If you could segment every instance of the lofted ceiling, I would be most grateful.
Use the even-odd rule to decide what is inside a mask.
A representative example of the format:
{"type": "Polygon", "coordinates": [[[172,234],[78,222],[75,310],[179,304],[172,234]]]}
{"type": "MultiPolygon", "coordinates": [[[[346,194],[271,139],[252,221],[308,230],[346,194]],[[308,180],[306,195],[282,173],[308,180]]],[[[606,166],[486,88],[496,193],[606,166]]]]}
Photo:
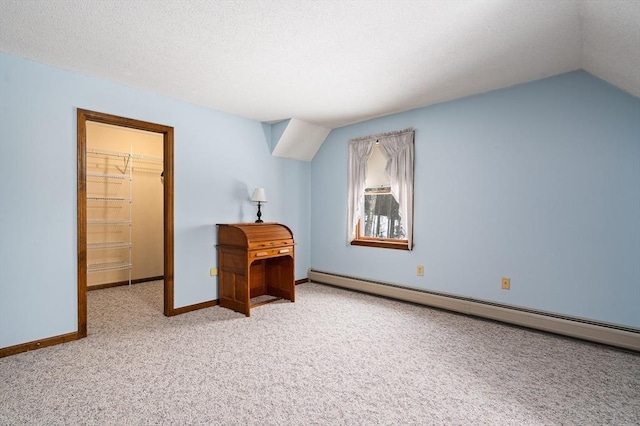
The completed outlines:
{"type": "Polygon", "coordinates": [[[636,96],[640,96],[640,0],[486,0],[457,1],[383,0],[218,0],[126,0],[0,0],[0,51],[5,53],[154,92],[191,103],[269,123],[290,119],[329,129],[373,118],[526,82],[582,68],[636,96]]]}

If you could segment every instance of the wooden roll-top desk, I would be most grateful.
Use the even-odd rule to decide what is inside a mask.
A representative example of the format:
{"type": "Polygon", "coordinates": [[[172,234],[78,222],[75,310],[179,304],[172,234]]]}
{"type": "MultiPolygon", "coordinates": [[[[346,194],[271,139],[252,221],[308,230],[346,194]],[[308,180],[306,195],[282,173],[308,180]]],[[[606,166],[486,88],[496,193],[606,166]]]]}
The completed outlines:
{"type": "Polygon", "coordinates": [[[239,223],[237,224],[218,224],[218,242],[217,246],[219,277],[219,305],[250,316],[250,308],[281,299],[295,301],[294,257],[294,239],[291,230],[286,226],[275,223],[239,223]],[[253,305],[250,299],[265,295],[275,296],[268,300],[256,301],[253,305]]]}

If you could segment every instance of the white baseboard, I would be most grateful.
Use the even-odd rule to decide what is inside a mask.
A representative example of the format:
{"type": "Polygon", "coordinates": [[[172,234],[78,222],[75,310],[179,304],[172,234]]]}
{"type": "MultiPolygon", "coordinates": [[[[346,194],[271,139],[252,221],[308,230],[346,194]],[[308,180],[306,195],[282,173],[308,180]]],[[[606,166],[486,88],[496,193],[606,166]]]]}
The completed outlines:
{"type": "Polygon", "coordinates": [[[549,313],[529,310],[477,300],[419,290],[378,282],[309,269],[307,278],[312,282],[322,283],[372,294],[476,316],[582,339],[640,352],[640,329],[592,321],[549,313]]]}

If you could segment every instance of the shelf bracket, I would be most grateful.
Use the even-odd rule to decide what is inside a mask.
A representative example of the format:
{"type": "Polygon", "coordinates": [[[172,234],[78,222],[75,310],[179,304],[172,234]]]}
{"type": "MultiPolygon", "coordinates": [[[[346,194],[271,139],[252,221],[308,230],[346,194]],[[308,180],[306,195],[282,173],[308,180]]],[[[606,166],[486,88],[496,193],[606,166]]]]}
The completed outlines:
{"type": "Polygon", "coordinates": [[[129,155],[125,156],[123,156],[123,160],[124,166],[123,170],[120,170],[120,168],[116,167],[122,174],[126,174],[126,173],[131,156],[129,155]]]}

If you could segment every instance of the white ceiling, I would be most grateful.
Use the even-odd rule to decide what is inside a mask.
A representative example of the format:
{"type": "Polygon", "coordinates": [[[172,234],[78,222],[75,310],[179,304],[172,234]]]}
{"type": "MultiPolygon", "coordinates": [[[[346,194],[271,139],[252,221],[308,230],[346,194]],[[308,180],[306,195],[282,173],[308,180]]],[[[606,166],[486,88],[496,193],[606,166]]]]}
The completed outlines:
{"type": "Polygon", "coordinates": [[[567,72],[581,68],[635,95],[640,97],[640,0],[557,1],[547,0],[458,1],[346,0],[232,0],[226,1],[120,0],[0,0],[0,51],[58,67],[143,89],[268,123],[291,118],[327,128],[331,128],[567,72]]]}

